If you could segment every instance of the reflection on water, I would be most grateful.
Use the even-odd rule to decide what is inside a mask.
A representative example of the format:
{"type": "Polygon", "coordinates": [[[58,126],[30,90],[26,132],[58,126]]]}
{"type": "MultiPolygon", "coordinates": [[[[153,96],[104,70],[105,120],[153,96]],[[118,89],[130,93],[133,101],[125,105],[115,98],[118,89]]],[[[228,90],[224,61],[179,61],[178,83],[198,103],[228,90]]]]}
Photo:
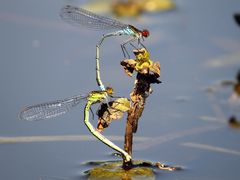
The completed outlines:
{"type": "Polygon", "coordinates": [[[239,25],[240,27],[240,13],[238,12],[239,13],[235,13],[233,16],[235,21],[236,21],[237,25],[239,25]]]}
{"type": "MultiPolygon", "coordinates": [[[[88,135],[56,135],[52,136],[26,136],[8,137],[1,137],[0,135],[0,144],[4,144],[19,143],[27,143],[44,142],[56,142],[79,141],[88,141],[86,142],[93,141],[98,141],[94,136],[88,135]]],[[[108,136],[109,139],[113,141],[123,141],[123,137],[121,136],[108,136]]],[[[134,140],[137,142],[146,141],[150,139],[151,138],[145,137],[136,137],[134,140]]]]}
{"type": "Polygon", "coordinates": [[[228,122],[230,127],[234,128],[238,128],[239,130],[240,126],[240,123],[238,119],[237,120],[235,116],[231,116],[233,117],[230,117],[228,122]]]}
{"type": "Polygon", "coordinates": [[[240,156],[240,151],[233,150],[221,147],[214,146],[210,145],[202,144],[191,142],[188,142],[180,144],[184,146],[200,149],[203,149],[209,151],[224,153],[235,155],[240,156]]]}
{"type": "Polygon", "coordinates": [[[239,70],[236,75],[236,76],[235,80],[223,80],[216,83],[210,86],[205,90],[207,90],[210,102],[216,114],[219,118],[219,121],[222,121],[224,118],[227,123],[227,119],[230,125],[230,127],[234,127],[237,128],[239,123],[238,122],[240,119],[240,70],[239,70]]]}
{"type": "Polygon", "coordinates": [[[205,67],[210,68],[220,68],[230,66],[235,66],[233,65],[239,66],[240,64],[240,55],[239,51],[237,52],[235,52],[227,54],[221,55],[215,58],[210,59],[205,63],[205,67]]]}
{"type": "Polygon", "coordinates": [[[46,176],[42,176],[38,179],[41,180],[70,180],[70,178],[64,177],[53,176],[49,176],[45,175],[46,176]]]}
{"type": "Polygon", "coordinates": [[[180,138],[187,136],[191,136],[193,135],[205,133],[209,131],[213,131],[222,128],[222,126],[214,125],[208,125],[206,126],[193,128],[191,129],[186,129],[182,131],[168,133],[168,134],[163,135],[156,137],[154,137],[145,142],[141,142],[136,144],[134,147],[138,150],[148,149],[158,145],[164,143],[180,138]]]}
{"type": "Polygon", "coordinates": [[[86,4],[80,6],[82,7],[82,8],[93,11],[99,13],[113,13],[115,16],[120,17],[136,17],[144,13],[164,12],[166,11],[173,10],[175,7],[175,3],[171,0],[115,0],[113,1],[109,0],[105,0],[100,2],[96,0],[95,1],[91,1],[86,4]]]}

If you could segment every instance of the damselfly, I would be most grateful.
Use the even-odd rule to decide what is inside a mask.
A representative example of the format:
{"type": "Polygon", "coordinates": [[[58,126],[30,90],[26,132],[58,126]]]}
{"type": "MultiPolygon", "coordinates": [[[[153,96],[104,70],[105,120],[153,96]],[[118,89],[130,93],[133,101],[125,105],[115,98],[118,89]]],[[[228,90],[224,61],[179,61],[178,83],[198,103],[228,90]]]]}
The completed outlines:
{"type": "Polygon", "coordinates": [[[100,47],[104,39],[108,37],[114,36],[118,36],[125,35],[130,36],[132,37],[125,42],[121,44],[121,46],[123,53],[124,57],[128,56],[129,59],[131,57],[130,56],[125,46],[128,42],[129,43],[135,48],[136,48],[131,42],[138,40],[138,44],[142,45],[144,48],[144,46],[141,42],[141,38],[142,40],[150,35],[149,31],[145,29],[144,30],[140,30],[133,26],[134,25],[125,24],[121,22],[111,18],[99,15],[81,8],[69,5],[66,5],[61,9],[60,14],[61,18],[65,21],[72,24],[76,25],[80,25],[93,29],[100,30],[104,29],[105,30],[110,30],[117,29],[117,31],[103,35],[100,41],[97,45],[98,49],[100,47]]]}
{"type": "Polygon", "coordinates": [[[93,91],[91,92],[86,96],[79,95],[68,98],[61,100],[52,101],[52,102],[43,103],[27,107],[22,110],[19,115],[20,119],[31,121],[41,120],[56,117],[63,114],[67,112],[74,107],[78,105],[81,101],[86,100],[87,100],[84,111],[84,122],[90,132],[97,138],[105,144],[118,152],[123,156],[126,161],[130,161],[131,160],[131,156],[126,152],[109,140],[99,132],[95,129],[89,121],[89,111],[91,107],[91,105],[102,102],[107,99],[108,96],[113,94],[113,89],[108,87],[107,87],[105,91],[93,91]]]}

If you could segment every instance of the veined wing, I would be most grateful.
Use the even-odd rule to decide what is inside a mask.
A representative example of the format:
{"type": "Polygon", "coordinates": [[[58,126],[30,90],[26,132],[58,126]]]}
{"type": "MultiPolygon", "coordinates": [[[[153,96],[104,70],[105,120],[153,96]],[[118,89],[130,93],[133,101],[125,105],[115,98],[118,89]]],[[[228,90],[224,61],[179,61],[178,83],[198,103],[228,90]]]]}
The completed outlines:
{"type": "Polygon", "coordinates": [[[20,119],[31,121],[46,119],[52,118],[63,114],[67,112],[73,107],[77,106],[81,101],[82,100],[87,98],[86,96],[78,95],[76,96],[75,96],[61,100],[51,101],[52,102],[43,103],[27,107],[22,110],[19,115],[20,119]]]}
{"type": "Polygon", "coordinates": [[[76,25],[80,25],[93,29],[97,30],[106,29],[123,29],[129,26],[119,21],[104,16],[98,15],[94,13],[81,8],[72,6],[71,5],[67,5],[63,7],[60,12],[60,17],[65,21],[71,24],[76,25]]]}

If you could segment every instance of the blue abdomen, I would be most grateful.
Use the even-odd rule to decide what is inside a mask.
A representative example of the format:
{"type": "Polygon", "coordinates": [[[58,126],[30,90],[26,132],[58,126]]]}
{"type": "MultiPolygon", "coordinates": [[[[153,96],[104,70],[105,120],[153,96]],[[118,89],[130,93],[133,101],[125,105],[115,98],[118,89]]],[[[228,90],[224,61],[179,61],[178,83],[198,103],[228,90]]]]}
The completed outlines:
{"type": "Polygon", "coordinates": [[[118,31],[119,34],[123,35],[127,35],[132,36],[136,35],[134,31],[128,27],[124,29],[118,31]]]}

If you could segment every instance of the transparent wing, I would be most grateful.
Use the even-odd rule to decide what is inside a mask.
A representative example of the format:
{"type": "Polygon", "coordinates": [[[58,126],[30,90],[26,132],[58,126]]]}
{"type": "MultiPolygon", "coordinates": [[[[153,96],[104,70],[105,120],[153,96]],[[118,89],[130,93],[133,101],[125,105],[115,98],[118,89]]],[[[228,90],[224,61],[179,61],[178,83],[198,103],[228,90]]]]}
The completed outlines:
{"type": "Polygon", "coordinates": [[[52,118],[63,114],[67,112],[73,107],[77,106],[81,101],[82,100],[87,98],[86,96],[78,95],[79,96],[75,96],[61,100],[58,100],[50,102],[39,104],[27,107],[22,110],[19,115],[19,118],[25,120],[32,121],[46,119],[52,118]]]}
{"type": "Polygon", "coordinates": [[[106,29],[123,29],[127,27],[128,25],[125,24],[120,22],[120,21],[96,14],[81,8],[72,6],[71,5],[67,5],[63,7],[60,12],[60,17],[65,21],[71,24],[76,25],[80,25],[93,29],[97,30],[106,29]]]}

